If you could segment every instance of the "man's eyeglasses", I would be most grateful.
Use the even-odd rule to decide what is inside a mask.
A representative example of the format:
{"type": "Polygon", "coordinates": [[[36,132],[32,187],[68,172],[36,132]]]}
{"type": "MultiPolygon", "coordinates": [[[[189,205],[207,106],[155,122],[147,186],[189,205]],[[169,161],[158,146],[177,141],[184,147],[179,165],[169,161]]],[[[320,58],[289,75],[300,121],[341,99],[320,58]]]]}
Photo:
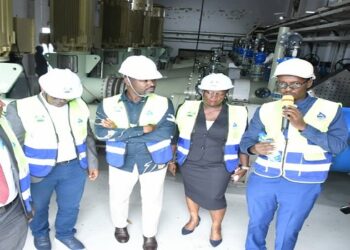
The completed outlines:
{"type": "Polygon", "coordinates": [[[278,82],[276,83],[279,89],[285,89],[289,88],[293,90],[297,89],[301,87],[311,79],[307,79],[303,82],[294,82],[290,83],[282,82],[278,82]]]}

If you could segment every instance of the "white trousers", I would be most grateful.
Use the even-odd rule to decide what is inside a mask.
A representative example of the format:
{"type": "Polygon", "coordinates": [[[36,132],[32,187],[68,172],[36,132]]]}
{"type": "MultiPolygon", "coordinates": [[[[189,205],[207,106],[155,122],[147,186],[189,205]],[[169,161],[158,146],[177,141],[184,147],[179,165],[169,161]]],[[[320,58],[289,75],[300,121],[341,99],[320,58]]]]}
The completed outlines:
{"type": "Polygon", "coordinates": [[[139,175],[136,165],[132,173],[110,166],[109,166],[110,208],[111,216],[114,227],[123,228],[128,225],[127,218],[128,220],[129,200],[134,186],[139,179],[140,183],[140,191],[142,202],[142,225],[143,235],[146,237],[154,237],[157,233],[157,229],[162,206],[164,181],[167,169],[166,167],[160,170],[139,175]]]}

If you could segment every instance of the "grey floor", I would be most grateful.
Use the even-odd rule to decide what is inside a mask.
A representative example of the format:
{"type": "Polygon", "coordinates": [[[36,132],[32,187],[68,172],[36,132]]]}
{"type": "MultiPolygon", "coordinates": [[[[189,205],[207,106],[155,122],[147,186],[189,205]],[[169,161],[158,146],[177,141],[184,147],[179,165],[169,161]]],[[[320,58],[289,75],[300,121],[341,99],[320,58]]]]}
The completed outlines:
{"type": "MultiPolygon", "coordinates": [[[[142,249],[141,215],[139,189],[136,185],[131,198],[129,217],[131,223],[128,227],[131,239],[125,244],[118,243],[113,236],[114,229],[109,216],[108,199],[108,172],[106,164],[102,162],[100,177],[94,182],[88,181],[86,187],[83,199],[81,203],[81,209],[78,222],[76,226],[78,231],[76,236],[83,242],[88,250],[111,250],[118,249],[133,250],[142,249]]],[[[350,222],[350,215],[343,215],[338,208],[350,201],[349,175],[342,173],[332,173],[324,186],[324,191],[319,199],[310,216],[305,223],[300,235],[296,248],[298,250],[335,250],[350,249],[350,238],[349,234],[350,222]]],[[[160,250],[200,250],[213,249],[209,243],[210,227],[210,218],[208,212],[204,210],[200,210],[201,224],[192,234],[183,237],[180,231],[182,226],[186,223],[188,217],[180,173],[175,178],[168,174],[165,181],[164,204],[157,237],[160,250]]],[[[222,227],[223,243],[215,249],[238,250],[244,249],[244,243],[248,219],[245,200],[245,183],[235,184],[231,183],[227,191],[228,208],[222,227]]],[[[272,225],[267,238],[267,249],[273,249],[274,230],[272,225]]],[[[51,230],[51,237],[54,250],[67,249],[54,239],[54,229],[51,230]]],[[[53,224],[56,211],[55,201],[53,196],[50,211],[50,224],[53,224]]],[[[34,250],[33,239],[29,231],[26,244],[24,250],[34,250]]]]}

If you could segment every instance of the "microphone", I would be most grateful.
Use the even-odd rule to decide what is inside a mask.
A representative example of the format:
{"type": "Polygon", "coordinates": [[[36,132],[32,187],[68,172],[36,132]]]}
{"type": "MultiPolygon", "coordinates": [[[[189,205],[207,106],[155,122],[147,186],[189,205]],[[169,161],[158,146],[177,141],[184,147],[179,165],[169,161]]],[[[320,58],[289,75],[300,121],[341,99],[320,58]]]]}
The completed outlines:
{"type": "MultiPolygon", "coordinates": [[[[282,109],[285,109],[289,107],[287,106],[292,106],[294,103],[294,97],[291,95],[286,95],[282,96],[282,109]]],[[[289,123],[289,121],[286,116],[285,118],[283,115],[282,120],[282,131],[284,131],[288,129],[289,123]]]]}

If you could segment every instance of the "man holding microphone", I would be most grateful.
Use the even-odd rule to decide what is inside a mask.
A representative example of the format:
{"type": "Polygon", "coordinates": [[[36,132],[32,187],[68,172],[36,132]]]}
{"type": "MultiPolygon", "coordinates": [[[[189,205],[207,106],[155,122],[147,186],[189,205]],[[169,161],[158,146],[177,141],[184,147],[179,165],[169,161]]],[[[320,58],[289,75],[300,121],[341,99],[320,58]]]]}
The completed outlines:
{"type": "Polygon", "coordinates": [[[327,178],[333,154],[337,154],[347,147],[348,131],[341,110],[341,104],[309,96],[307,92],[315,78],[312,65],[305,60],[294,58],[280,63],[276,68],[274,75],[277,79],[277,85],[283,96],[281,100],[263,104],[256,112],[250,123],[248,129],[243,136],[240,146],[241,152],[258,156],[253,166],[255,171],[249,177],[247,189],[247,198],[249,217],[249,223],[246,241],[246,249],[267,249],[265,240],[269,226],[277,210],[275,249],[294,249],[298,235],[315,202],[321,191],[321,185],[327,178]]]}

